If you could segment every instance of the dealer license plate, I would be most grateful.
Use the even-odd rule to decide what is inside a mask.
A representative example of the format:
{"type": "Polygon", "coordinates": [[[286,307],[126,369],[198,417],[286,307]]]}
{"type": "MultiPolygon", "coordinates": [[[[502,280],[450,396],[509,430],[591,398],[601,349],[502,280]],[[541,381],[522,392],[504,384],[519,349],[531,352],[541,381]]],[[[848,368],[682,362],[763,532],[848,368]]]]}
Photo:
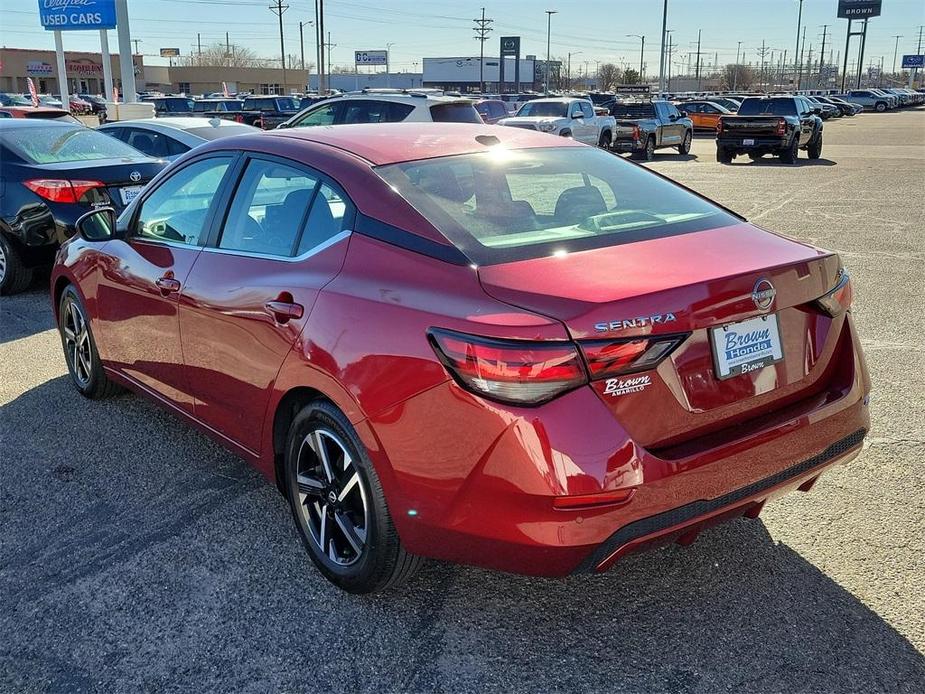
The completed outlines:
{"type": "Polygon", "coordinates": [[[755,144],[755,140],[750,138],[745,138],[747,139],[743,139],[743,146],[751,146],[755,144]]]}
{"type": "Polygon", "coordinates": [[[724,379],[764,368],[783,359],[778,319],[776,314],[758,317],[712,329],[710,331],[716,374],[719,379],[724,379]]]}
{"type": "Polygon", "coordinates": [[[128,205],[140,193],[144,186],[128,186],[126,187],[120,188],[120,194],[124,205],[128,205]]]}

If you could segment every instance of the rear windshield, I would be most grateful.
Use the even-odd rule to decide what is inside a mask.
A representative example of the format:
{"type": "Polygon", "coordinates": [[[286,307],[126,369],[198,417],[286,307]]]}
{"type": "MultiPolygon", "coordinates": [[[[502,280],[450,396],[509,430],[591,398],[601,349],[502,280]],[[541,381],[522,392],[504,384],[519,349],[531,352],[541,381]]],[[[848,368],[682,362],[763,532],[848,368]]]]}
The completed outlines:
{"type": "Polygon", "coordinates": [[[0,130],[0,140],[14,153],[29,163],[40,164],[116,158],[138,160],[149,158],[134,148],[115,138],[85,127],[54,127],[42,126],[0,130]]]}
{"type": "Polygon", "coordinates": [[[544,117],[565,118],[567,115],[567,104],[560,102],[542,102],[528,101],[522,105],[516,115],[519,117],[544,117]]]}
{"type": "Polygon", "coordinates": [[[611,107],[610,114],[618,118],[638,119],[643,118],[656,118],[655,106],[651,103],[616,103],[611,107]]]}
{"type": "Polygon", "coordinates": [[[680,234],[738,223],[738,219],[720,208],[649,171],[596,148],[556,147],[516,150],[497,148],[484,152],[394,164],[376,168],[376,172],[476,264],[488,265],[680,234]]]}
{"type": "Polygon", "coordinates": [[[228,100],[224,101],[198,101],[194,102],[193,110],[196,112],[219,111],[236,111],[241,110],[241,102],[234,100],[228,100]]]}
{"type": "Polygon", "coordinates": [[[167,99],[163,101],[164,108],[167,112],[176,113],[184,113],[193,111],[194,102],[190,99],[167,99]]]}
{"type": "Polygon", "coordinates": [[[445,104],[438,104],[430,107],[431,117],[434,122],[476,123],[483,123],[472,103],[447,103],[445,104]]]}
{"type": "Polygon", "coordinates": [[[212,140],[229,136],[253,133],[260,130],[244,124],[228,124],[230,125],[212,126],[204,126],[186,129],[186,132],[207,140],[212,140]]]}
{"type": "Polygon", "coordinates": [[[793,116],[797,115],[796,105],[794,99],[790,98],[772,98],[768,99],[752,98],[747,98],[742,103],[738,110],[738,115],[761,115],[784,116],[793,116]]]}

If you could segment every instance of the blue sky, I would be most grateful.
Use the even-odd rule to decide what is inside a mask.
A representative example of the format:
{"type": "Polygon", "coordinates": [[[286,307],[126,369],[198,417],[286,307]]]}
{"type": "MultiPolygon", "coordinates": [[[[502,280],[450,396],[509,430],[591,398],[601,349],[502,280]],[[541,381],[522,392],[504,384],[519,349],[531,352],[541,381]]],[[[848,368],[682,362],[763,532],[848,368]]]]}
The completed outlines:
{"type": "MultiPolygon", "coordinates": [[[[546,9],[559,10],[552,18],[552,55],[573,54],[573,71],[587,61],[592,73],[597,60],[639,65],[639,40],[625,34],[645,34],[648,72],[657,71],[662,0],[495,0],[440,2],[424,0],[326,0],[326,30],[331,31],[334,64],[352,64],[352,51],[384,48],[387,42],[392,43],[393,70],[413,70],[422,57],[478,55],[478,44],[472,37],[472,21],[484,5],[487,16],[495,20],[491,40],[486,45],[486,55],[496,54],[499,35],[522,35],[523,54],[545,55],[546,9]]],[[[227,30],[232,43],[246,46],[267,57],[279,56],[278,21],[268,8],[269,0],[128,0],[133,37],[141,40],[139,47],[147,63],[163,63],[156,55],[160,47],[179,47],[184,55],[190,52],[200,31],[204,44],[223,41],[227,30]]],[[[798,0],[669,0],[669,28],[674,30],[678,59],[695,48],[698,29],[702,29],[702,50],[706,64],[717,54],[720,64],[734,61],[739,40],[748,61],[755,61],[762,41],[777,51],[794,50],[798,0]]],[[[895,36],[900,33],[899,54],[915,52],[918,26],[925,23],[924,0],[883,0],[883,15],[870,21],[865,63],[885,57],[885,67],[892,64],[895,36]]],[[[0,12],[0,46],[23,48],[54,48],[53,35],[39,27],[37,0],[3,0],[0,12]]],[[[824,24],[829,24],[826,53],[844,50],[846,20],[835,19],[837,0],[805,0],[803,12],[808,46],[818,51],[824,24]]],[[[287,53],[299,54],[298,22],[314,19],[314,0],[289,0],[284,22],[287,53]]],[[[67,32],[64,48],[74,50],[99,50],[99,41],[96,32],[67,32]]],[[[306,56],[314,55],[313,29],[306,28],[306,56]]],[[[116,32],[110,32],[110,47],[116,51],[116,32]]]]}

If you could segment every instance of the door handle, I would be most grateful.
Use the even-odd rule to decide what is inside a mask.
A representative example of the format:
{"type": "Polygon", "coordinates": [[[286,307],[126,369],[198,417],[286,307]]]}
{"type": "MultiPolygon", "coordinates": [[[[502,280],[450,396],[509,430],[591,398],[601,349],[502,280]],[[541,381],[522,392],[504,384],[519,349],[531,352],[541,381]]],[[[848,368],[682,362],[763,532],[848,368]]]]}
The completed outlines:
{"type": "Polygon", "coordinates": [[[181,286],[180,282],[174,278],[169,276],[161,276],[154,281],[156,285],[164,296],[166,296],[171,293],[178,292],[181,286]]]}
{"type": "Polygon", "coordinates": [[[301,319],[304,313],[304,307],[300,304],[289,301],[273,300],[265,303],[265,309],[278,323],[285,324],[291,319],[301,319]]]}

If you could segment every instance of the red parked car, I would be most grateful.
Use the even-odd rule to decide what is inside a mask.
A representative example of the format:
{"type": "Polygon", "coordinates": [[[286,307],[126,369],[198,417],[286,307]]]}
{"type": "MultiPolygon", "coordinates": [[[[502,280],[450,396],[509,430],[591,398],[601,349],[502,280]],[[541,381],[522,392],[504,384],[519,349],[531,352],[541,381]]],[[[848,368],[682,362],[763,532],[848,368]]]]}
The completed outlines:
{"type": "Polygon", "coordinates": [[[425,556],[548,577],[605,569],[626,552],[670,540],[689,541],[706,525],[734,516],[756,516],[768,499],[795,489],[808,490],[825,468],[857,456],[869,424],[869,380],[850,310],[852,287],[837,255],[760,229],[690,190],[608,152],[527,130],[479,125],[414,123],[287,130],[206,142],[160,173],[115,221],[106,209],[87,214],[76,237],[61,248],[52,279],[52,295],[72,382],[87,397],[105,396],[121,385],[143,393],[250,461],[286,495],[309,555],[327,578],[350,592],[374,591],[401,582],[425,556]]]}

